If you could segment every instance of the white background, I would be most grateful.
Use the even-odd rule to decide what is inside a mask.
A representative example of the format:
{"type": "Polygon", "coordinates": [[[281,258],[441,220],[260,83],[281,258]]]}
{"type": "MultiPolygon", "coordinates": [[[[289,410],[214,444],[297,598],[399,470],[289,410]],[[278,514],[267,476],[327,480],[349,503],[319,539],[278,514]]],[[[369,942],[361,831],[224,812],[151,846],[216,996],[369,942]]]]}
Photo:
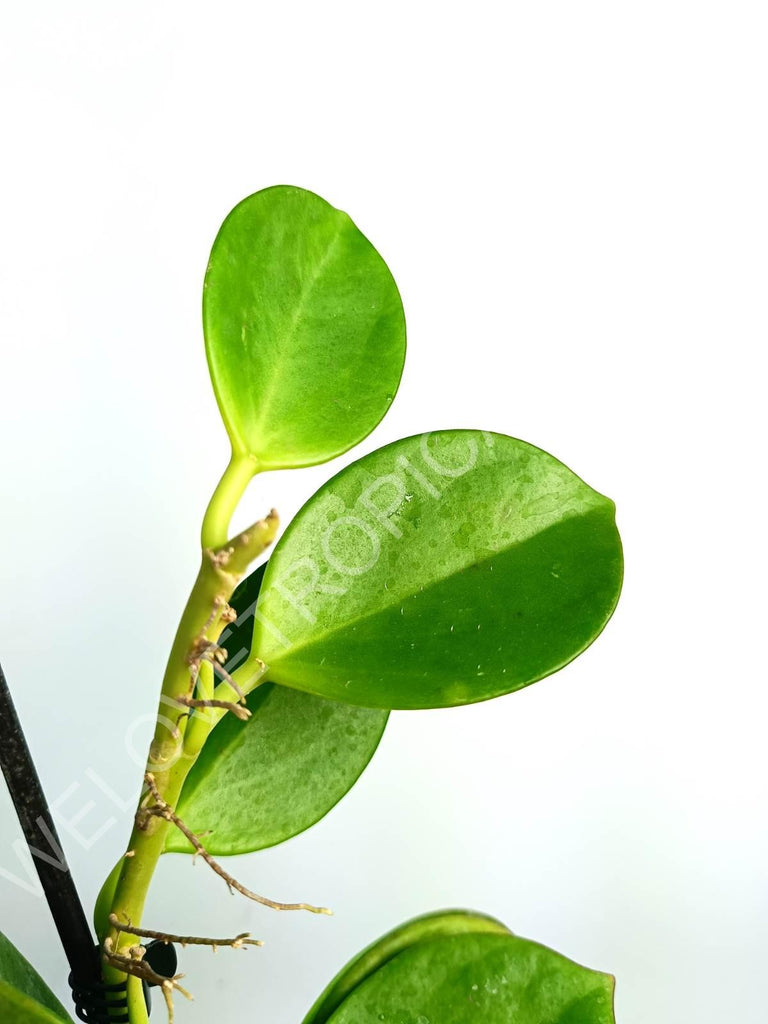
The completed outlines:
{"type": "MultiPolygon", "coordinates": [[[[177,1007],[182,1022],[254,1020],[296,1024],[332,973],[360,947],[407,916],[457,904],[495,913],[514,930],[615,975],[620,1024],[761,1024],[766,1018],[768,925],[764,667],[757,637],[764,628],[764,454],[758,440],[766,318],[766,22],[762,3],[656,2],[389,4],[34,3],[7,5],[2,34],[2,318],[0,652],[49,796],[70,816],[93,800],[79,827],[86,835],[119,818],[88,851],[64,833],[74,872],[89,908],[104,875],[123,849],[131,813],[118,813],[85,773],[89,768],[127,799],[136,793],[140,772],[126,751],[126,728],[139,719],[135,745],[142,750],[168,646],[196,568],[198,522],[228,452],[204,365],[199,312],[202,274],[217,226],[235,201],[272,183],[303,184],[349,212],[388,260],[405,299],[410,344],[403,386],[388,418],[355,454],[424,429],[467,425],[507,432],[550,450],[618,505],[628,570],[620,608],[600,641],[566,671],[516,695],[461,710],[394,714],[379,752],[359,784],[321,824],[281,847],[233,863],[245,883],[279,898],[312,900],[335,908],[334,919],[276,915],[232,897],[204,865],[168,857],[158,873],[146,922],[169,930],[226,934],[249,928],[269,945],[246,953],[189,951],[182,958],[196,1002],[177,1007]]],[[[65,966],[43,901],[0,878],[0,924],[66,1000],[65,966]]],[[[239,523],[277,505],[285,521],[349,455],[330,466],[262,477],[247,494],[239,523]]],[[[20,833],[3,790],[0,867],[22,874],[11,845],[20,833]]]]}

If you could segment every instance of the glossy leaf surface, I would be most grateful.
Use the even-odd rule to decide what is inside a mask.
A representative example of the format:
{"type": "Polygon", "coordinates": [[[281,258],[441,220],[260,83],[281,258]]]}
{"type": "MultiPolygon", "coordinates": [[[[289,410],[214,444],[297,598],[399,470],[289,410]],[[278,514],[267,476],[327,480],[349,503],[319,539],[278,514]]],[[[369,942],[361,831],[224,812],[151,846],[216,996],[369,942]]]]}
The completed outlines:
{"type": "Polygon", "coordinates": [[[509,934],[509,930],[494,918],[464,910],[448,910],[425,915],[412,920],[391,931],[372,944],[346,965],[325,989],[304,1020],[304,1024],[324,1024],[355,988],[382,966],[403,951],[419,942],[458,935],[474,933],[509,934]]]}
{"type": "Polygon", "coordinates": [[[364,438],[384,416],[398,387],[405,355],[405,323],[399,292],[385,262],[348,216],[308,190],[278,185],[245,198],[226,218],[213,245],[205,281],[203,315],[208,363],[219,406],[235,451],[252,455],[262,468],[296,467],[320,463],[345,451],[364,438]]]}
{"type": "MultiPolygon", "coordinates": [[[[196,832],[211,830],[204,843],[213,855],[239,854],[275,845],[307,829],[332,809],[357,780],[374,753],[386,724],[388,713],[379,709],[357,708],[265,682],[247,697],[252,716],[246,723],[229,714],[216,726],[185,782],[178,807],[182,819],[196,832]]],[[[229,668],[246,656],[252,635],[253,607],[264,570],[263,565],[236,590],[231,603],[240,614],[238,619],[221,638],[230,655],[229,668]]],[[[169,833],[166,850],[192,853],[192,848],[177,829],[169,833]]]]}
{"type": "Polygon", "coordinates": [[[0,932],[0,1021],[5,1024],[71,1024],[71,1019],[64,1008],[32,966],[4,935],[0,932]]]}
{"type": "Polygon", "coordinates": [[[270,560],[259,599],[253,650],[268,664],[268,677],[275,682],[358,705],[397,708],[439,707],[479,701],[518,689],[559,669],[585,649],[604,627],[618,599],[622,576],[622,553],[611,501],[596,492],[552,456],[521,441],[501,435],[469,431],[447,431],[404,439],[368,455],[340,472],[303,507],[278,544],[270,560]]]}
{"type": "Polygon", "coordinates": [[[586,969],[536,943],[511,935],[467,934],[416,943],[389,961],[358,985],[327,1020],[333,1024],[475,1024],[608,1024],[615,1024],[613,1009],[613,977],[586,969]]]}

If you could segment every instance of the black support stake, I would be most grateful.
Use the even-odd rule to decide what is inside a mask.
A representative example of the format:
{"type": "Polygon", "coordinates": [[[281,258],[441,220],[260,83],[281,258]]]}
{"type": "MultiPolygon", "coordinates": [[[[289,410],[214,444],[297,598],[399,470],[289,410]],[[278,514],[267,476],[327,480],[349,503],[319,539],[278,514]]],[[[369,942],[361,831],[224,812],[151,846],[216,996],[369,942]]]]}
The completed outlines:
{"type": "MultiPolygon", "coordinates": [[[[101,989],[100,963],[88,922],[62,849],[61,844],[19,721],[3,670],[0,665],[0,764],[71,970],[72,987],[78,986],[89,991],[101,989]]],[[[79,1014],[82,1019],[99,1019],[79,1014]]]]}

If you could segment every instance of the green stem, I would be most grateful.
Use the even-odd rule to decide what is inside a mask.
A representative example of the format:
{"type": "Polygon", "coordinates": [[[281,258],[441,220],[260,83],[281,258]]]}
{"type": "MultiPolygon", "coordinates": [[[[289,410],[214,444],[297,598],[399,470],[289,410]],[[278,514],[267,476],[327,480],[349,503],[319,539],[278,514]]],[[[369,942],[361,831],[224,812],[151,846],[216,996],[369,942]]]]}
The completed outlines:
{"type": "MultiPolygon", "coordinates": [[[[117,914],[120,920],[140,924],[151,880],[165,844],[166,835],[171,823],[160,817],[148,816],[143,828],[134,825],[128,849],[132,856],[124,858],[110,912],[117,914]]],[[[181,757],[169,771],[155,781],[166,802],[175,807],[185,778],[194,761],[181,757]]],[[[147,1024],[148,1020],[143,998],[139,999],[136,992],[141,993],[141,986],[137,979],[129,978],[129,1019],[132,1024],[147,1024]]],[[[115,950],[133,945],[136,940],[126,933],[110,929],[109,935],[115,950]]],[[[118,969],[105,963],[102,974],[106,983],[111,984],[125,982],[125,975],[118,969]]]]}
{"type": "MultiPolygon", "coordinates": [[[[279,526],[275,511],[230,541],[226,540],[232,514],[247,484],[257,470],[254,460],[234,455],[208,506],[202,532],[204,549],[200,569],[177,630],[164,675],[155,733],[150,748],[147,770],[153,774],[160,797],[170,808],[175,810],[184,781],[219,716],[194,716],[193,729],[179,699],[189,697],[195,684],[193,665],[201,650],[217,642],[224,625],[221,614],[248,565],[272,542],[279,526]]],[[[105,902],[120,921],[140,926],[149,887],[171,823],[160,816],[139,815],[131,834],[127,855],[122,862],[112,899],[105,902]]],[[[111,928],[105,930],[116,951],[135,944],[135,939],[128,933],[111,928]]],[[[130,998],[129,1013],[131,1024],[147,1024],[142,1000],[130,998]]],[[[104,977],[108,983],[122,982],[126,976],[118,969],[105,964],[104,977]]],[[[213,686],[205,671],[203,678],[203,688],[213,686]]]]}
{"type": "Polygon", "coordinates": [[[129,1019],[132,1024],[149,1024],[142,983],[139,978],[129,977],[127,983],[127,1007],[129,1019]]]}

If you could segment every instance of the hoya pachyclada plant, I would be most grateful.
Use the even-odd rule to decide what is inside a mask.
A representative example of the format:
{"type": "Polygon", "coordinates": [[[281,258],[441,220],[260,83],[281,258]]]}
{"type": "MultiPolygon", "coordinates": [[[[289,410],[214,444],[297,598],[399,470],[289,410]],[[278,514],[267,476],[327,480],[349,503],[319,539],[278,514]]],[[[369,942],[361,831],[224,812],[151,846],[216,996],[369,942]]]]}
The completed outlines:
{"type": "MultiPolygon", "coordinates": [[[[277,542],[269,561],[247,573],[279,534],[276,512],[231,537],[230,521],[247,485],[259,471],[310,466],[342,454],[366,437],[385,414],[397,390],[405,356],[405,322],[399,293],[385,262],[347,216],[307,190],[280,186],[253,194],[229,213],[214,243],[204,285],[203,318],[208,364],[233,454],[203,517],[201,565],[168,659],[141,798],[126,852],[102,889],[94,916],[106,984],[127,986],[126,1020],[146,1024],[148,1013],[142,982],[160,985],[169,1007],[180,982],[146,953],[148,938],[175,941],[143,913],[155,865],[166,851],[200,855],[228,885],[267,907],[326,912],[310,904],[281,904],[248,890],[214,858],[264,849],[299,833],[323,817],[352,786],[377,748],[390,710],[455,706],[511,693],[558,670],[584,650],[604,627],[618,601],[623,561],[613,505],[552,456],[522,441],[477,429],[440,431],[399,440],[347,466],[311,497],[277,542]]],[[[311,1008],[304,1024],[465,1024],[480,1020],[495,1024],[611,1024],[612,980],[519,937],[491,918],[463,911],[447,911],[412,921],[379,940],[345,968],[311,1008]]],[[[12,1021],[62,1021],[66,1013],[11,946],[0,947],[0,1006],[12,1021]]],[[[238,947],[253,940],[243,935],[215,942],[238,947]]]]}

